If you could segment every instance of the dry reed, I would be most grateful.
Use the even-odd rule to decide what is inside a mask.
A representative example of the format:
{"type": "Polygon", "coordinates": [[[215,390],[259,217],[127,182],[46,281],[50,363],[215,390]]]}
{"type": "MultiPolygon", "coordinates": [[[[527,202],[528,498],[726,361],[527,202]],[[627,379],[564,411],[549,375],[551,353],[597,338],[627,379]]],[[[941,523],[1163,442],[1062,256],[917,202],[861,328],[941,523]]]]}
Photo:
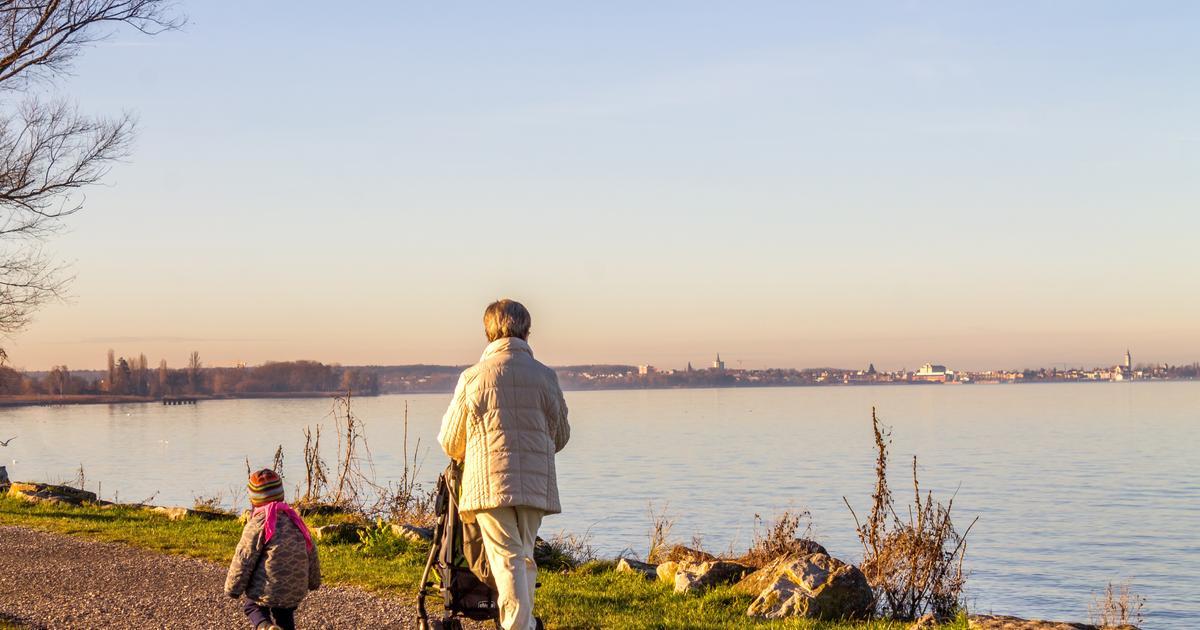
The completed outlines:
{"type": "Polygon", "coordinates": [[[1089,616],[1091,623],[1101,628],[1120,628],[1143,624],[1144,620],[1143,608],[1146,601],[1144,597],[1132,591],[1130,582],[1127,580],[1118,585],[1109,582],[1104,592],[1095,596],[1089,606],[1089,616]]]}
{"type": "Polygon", "coordinates": [[[887,480],[888,452],[891,432],[882,426],[873,407],[872,423],[877,454],[876,465],[876,482],[871,508],[864,521],[860,521],[847,499],[843,498],[855,519],[857,533],[864,550],[861,569],[875,592],[877,613],[899,620],[912,620],[929,613],[940,619],[949,619],[961,608],[966,576],[963,567],[967,536],[977,519],[960,534],[954,527],[951,517],[953,497],[945,504],[934,500],[931,492],[922,496],[917,475],[917,460],[914,455],[912,468],[914,503],[908,506],[906,520],[896,512],[894,499],[887,480]]]}

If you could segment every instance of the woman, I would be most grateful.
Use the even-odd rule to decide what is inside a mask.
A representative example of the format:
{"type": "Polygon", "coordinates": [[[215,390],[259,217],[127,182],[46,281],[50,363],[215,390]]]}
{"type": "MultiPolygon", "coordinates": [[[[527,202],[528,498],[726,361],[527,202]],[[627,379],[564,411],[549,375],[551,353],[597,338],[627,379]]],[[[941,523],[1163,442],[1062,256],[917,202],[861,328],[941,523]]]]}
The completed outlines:
{"type": "Polygon", "coordinates": [[[477,521],[483,536],[484,551],[497,586],[500,621],[504,630],[539,630],[543,624],[532,615],[537,569],[533,556],[535,538],[543,516],[561,512],[556,479],[555,454],[566,446],[570,432],[565,401],[554,371],[534,359],[528,340],[532,317],[521,303],[505,299],[489,304],[482,319],[489,344],[478,363],[462,373],[439,433],[439,443],[450,458],[463,462],[463,478],[459,509],[465,522],[477,521]]]}

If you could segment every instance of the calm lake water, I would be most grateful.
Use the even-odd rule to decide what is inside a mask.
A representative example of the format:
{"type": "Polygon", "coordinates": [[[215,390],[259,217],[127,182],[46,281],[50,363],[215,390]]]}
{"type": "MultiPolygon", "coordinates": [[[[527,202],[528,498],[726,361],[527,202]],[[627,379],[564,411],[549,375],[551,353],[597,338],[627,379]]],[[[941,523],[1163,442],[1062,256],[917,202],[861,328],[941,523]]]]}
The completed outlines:
{"type": "MultiPolygon", "coordinates": [[[[651,505],[677,518],[672,535],[686,543],[696,534],[710,550],[745,549],[753,538],[755,513],[768,517],[789,508],[810,510],[815,536],[836,556],[857,562],[861,553],[843,495],[862,513],[867,508],[873,485],[872,404],[894,432],[893,488],[902,501],[910,497],[908,469],[916,453],[923,486],[946,498],[957,489],[954,511],[961,526],[981,517],[968,541],[969,597],[973,611],[1085,620],[1091,596],[1109,581],[1129,580],[1147,599],[1145,628],[1200,628],[1200,383],[1179,382],[988,386],[846,387],[595,392],[567,392],[574,436],[558,460],[564,513],[544,521],[544,536],[561,530],[589,534],[596,549],[609,557],[627,548],[644,554],[651,505]]],[[[0,455],[14,479],[68,480],[82,462],[90,490],[100,482],[106,499],[139,500],[157,493],[156,504],[189,505],[195,496],[230,492],[244,484],[245,457],[257,466],[268,465],[277,444],[283,444],[289,487],[302,477],[302,426],[324,424],[327,459],[334,460],[329,400],[215,400],[178,408],[149,404],[0,410],[0,439],[19,435],[0,455]]],[[[430,483],[446,463],[434,440],[448,394],[359,398],[354,410],[365,423],[380,482],[397,478],[400,467],[404,402],[409,404],[410,446],[420,438],[424,478],[430,483]]]]}

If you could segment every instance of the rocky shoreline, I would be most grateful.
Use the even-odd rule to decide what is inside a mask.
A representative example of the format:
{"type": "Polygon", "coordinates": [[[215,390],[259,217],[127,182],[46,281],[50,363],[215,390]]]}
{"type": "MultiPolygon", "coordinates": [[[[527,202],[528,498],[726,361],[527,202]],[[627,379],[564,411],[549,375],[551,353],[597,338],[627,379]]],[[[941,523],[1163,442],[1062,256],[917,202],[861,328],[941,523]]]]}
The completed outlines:
{"type": "MultiPolygon", "coordinates": [[[[615,571],[637,575],[646,580],[668,583],[676,594],[696,594],[717,586],[731,586],[734,591],[753,598],[745,613],[746,618],[765,620],[804,618],[820,620],[865,620],[871,617],[874,607],[874,596],[865,576],[856,566],[833,557],[817,542],[798,539],[792,552],[761,562],[724,558],[677,544],[657,550],[644,562],[631,558],[620,558],[615,564],[615,571]]],[[[0,493],[33,503],[110,506],[115,504],[98,500],[95,494],[68,486],[25,482],[10,482],[0,466],[0,493]]],[[[968,619],[969,628],[980,630],[1100,630],[1095,626],[1079,623],[1031,620],[1001,615],[970,615],[968,619]]],[[[138,505],[128,506],[158,513],[173,521],[186,519],[231,520],[240,518],[234,514],[180,507],[138,505]]],[[[356,541],[367,526],[353,523],[339,523],[313,528],[315,538],[332,543],[356,541]]],[[[393,536],[414,541],[429,541],[433,535],[430,529],[403,523],[392,523],[387,526],[393,536]]],[[[928,615],[910,625],[910,630],[925,630],[949,621],[928,615]]],[[[539,565],[553,552],[540,540],[537,551],[539,565]]],[[[72,546],[102,545],[111,548],[112,544],[74,540],[72,546]]],[[[12,557],[11,538],[4,537],[5,555],[12,557]]],[[[46,557],[42,551],[35,551],[26,557],[46,557]]],[[[1133,626],[1119,626],[1120,630],[1138,630],[1133,626]]],[[[27,534],[26,540],[39,540],[38,536],[27,534]]]]}

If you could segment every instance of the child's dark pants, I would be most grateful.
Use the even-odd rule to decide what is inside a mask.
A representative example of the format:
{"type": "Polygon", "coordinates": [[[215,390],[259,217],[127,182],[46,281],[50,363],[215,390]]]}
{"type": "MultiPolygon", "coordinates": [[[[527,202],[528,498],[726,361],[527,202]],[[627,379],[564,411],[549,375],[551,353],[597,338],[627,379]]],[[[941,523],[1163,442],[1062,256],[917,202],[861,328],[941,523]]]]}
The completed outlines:
{"type": "Polygon", "coordinates": [[[244,612],[252,626],[256,628],[260,625],[273,623],[284,630],[295,630],[295,623],[294,618],[295,608],[275,608],[261,605],[247,598],[244,603],[244,612]]]}

